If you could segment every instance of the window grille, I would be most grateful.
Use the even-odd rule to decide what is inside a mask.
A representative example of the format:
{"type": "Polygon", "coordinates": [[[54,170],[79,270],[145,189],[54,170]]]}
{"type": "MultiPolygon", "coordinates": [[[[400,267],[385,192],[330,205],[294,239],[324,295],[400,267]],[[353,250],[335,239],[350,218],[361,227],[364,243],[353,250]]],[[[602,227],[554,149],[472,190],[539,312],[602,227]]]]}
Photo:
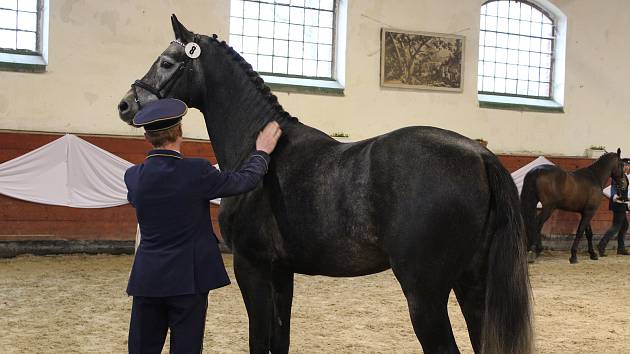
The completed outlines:
{"type": "Polygon", "coordinates": [[[230,31],[229,43],[259,72],[270,75],[327,79],[334,79],[335,28],[337,11],[336,0],[231,0],[230,31]]]}
{"type": "Polygon", "coordinates": [[[14,52],[19,53],[40,52],[41,48],[39,35],[40,31],[41,13],[39,10],[41,7],[38,0],[0,0],[0,51],[9,53],[14,52]]]}
{"type": "Polygon", "coordinates": [[[500,0],[487,2],[481,6],[478,73],[478,92],[483,93],[540,98],[552,98],[553,61],[554,57],[555,28],[553,20],[543,9],[526,1],[514,1],[500,0]]]}

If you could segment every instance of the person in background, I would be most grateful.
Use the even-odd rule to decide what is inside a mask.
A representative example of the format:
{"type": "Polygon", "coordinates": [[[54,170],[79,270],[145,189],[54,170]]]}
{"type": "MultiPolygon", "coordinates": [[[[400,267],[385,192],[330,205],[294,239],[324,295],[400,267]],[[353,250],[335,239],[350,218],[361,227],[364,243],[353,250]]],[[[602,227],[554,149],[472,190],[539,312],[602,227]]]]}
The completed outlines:
{"type": "Polygon", "coordinates": [[[202,349],[209,291],[230,284],[212,228],[209,210],[209,201],[215,198],[233,196],[250,191],[258,185],[267,171],[271,155],[281,134],[281,130],[276,122],[268,123],[257,137],[255,149],[237,172],[223,172],[216,169],[206,159],[188,158],[181,155],[182,134],[181,121],[187,110],[186,103],[168,98],[149,103],[132,119],[135,126],[144,128],[146,139],[153,147],[143,162],[128,169],[124,177],[128,190],[128,199],[135,209],[141,233],[141,237],[128,282],[127,293],[133,297],[128,342],[129,353],[161,353],[167,333],[170,328],[170,353],[200,353],[202,349]]]}
{"type": "Polygon", "coordinates": [[[624,255],[628,255],[630,254],[626,249],[624,243],[625,235],[629,225],[627,219],[628,203],[628,177],[626,176],[630,171],[630,165],[626,162],[624,165],[624,174],[622,180],[621,185],[617,185],[614,178],[611,185],[609,204],[609,208],[613,213],[613,222],[611,227],[606,232],[598,244],[598,251],[601,258],[606,256],[605,250],[608,243],[613,236],[617,235],[617,254],[624,255]]]}

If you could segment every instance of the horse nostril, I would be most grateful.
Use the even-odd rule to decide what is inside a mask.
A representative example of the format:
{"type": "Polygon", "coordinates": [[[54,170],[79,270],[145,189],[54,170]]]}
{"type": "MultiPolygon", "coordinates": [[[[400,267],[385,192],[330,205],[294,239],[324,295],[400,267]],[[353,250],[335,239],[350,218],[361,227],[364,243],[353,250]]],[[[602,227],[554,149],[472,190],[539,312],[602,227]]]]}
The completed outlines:
{"type": "Polygon", "coordinates": [[[128,110],[129,109],[129,105],[124,101],[122,101],[118,106],[119,112],[124,112],[128,110]]]}

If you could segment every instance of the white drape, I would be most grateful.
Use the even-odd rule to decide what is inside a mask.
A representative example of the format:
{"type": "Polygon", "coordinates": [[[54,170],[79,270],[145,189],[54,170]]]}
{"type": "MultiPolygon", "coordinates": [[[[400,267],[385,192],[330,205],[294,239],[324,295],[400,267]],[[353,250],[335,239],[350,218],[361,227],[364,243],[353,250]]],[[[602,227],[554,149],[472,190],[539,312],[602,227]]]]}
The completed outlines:
{"type": "Polygon", "coordinates": [[[530,170],[538,166],[546,164],[555,165],[550,161],[543,156],[539,156],[539,157],[522,167],[512,173],[511,175],[517,187],[520,196],[522,189],[525,176],[530,170]]]}
{"type": "MultiPolygon", "coordinates": [[[[17,158],[0,164],[0,193],[18,199],[44,204],[66,206],[80,208],[102,208],[122,205],[127,203],[127,191],[124,181],[124,172],[133,164],[74,135],[67,134],[62,137],[50,143],[17,158]]],[[[219,204],[221,199],[214,199],[212,203],[219,204]]]]}
{"type": "Polygon", "coordinates": [[[72,135],[68,134],[54,141],[24,155],[4,163],[0,164],[0,193],[18,199],[44,204],[66,206],[80,208],[101,208],[122,205],[127,203],[127,192],[123,177],[126,169],[133,164],[72,135]]]}

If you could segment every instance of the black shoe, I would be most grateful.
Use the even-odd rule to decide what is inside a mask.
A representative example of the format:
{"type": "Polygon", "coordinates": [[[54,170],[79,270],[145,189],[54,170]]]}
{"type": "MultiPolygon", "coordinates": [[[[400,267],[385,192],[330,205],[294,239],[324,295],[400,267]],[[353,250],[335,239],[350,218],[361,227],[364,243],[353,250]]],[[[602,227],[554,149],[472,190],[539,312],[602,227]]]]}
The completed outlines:
{"type": "Polygon", "coordinates": [[[617,252],[618,255],[630,255],[630,251],[629,253],[628,250],[624,248],[625,249],[618,249],[617,252]]]}

